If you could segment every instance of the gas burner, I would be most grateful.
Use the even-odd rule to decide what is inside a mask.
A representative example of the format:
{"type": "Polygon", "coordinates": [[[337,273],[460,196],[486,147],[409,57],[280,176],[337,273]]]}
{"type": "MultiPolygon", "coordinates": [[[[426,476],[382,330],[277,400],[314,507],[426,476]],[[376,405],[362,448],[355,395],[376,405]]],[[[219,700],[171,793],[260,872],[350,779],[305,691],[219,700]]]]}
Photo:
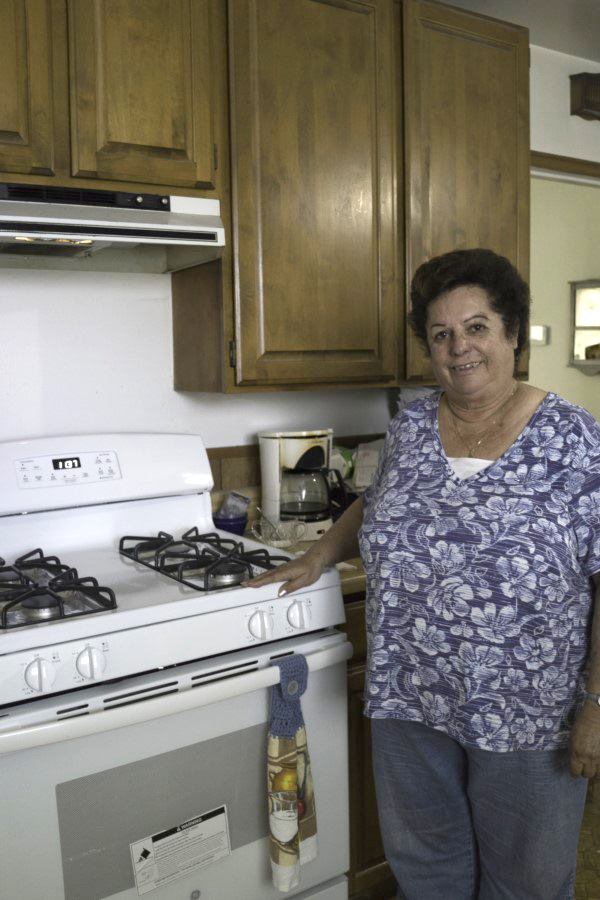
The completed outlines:
{"type": "Polygon", "coordinates": [[[197,567],[200,563],[201,551],[199,546],[184,540],[175,540],[173,536],[160,530],[156,536],[125,536],[120,539],[119,550],[122,555],[148,566],[153,569],[166,572],[170,574],[177,571],[182,564],[190,562],[197,567]]]}
{"type": "Polygon", "coordinates": [[[70,570],[69,566],[62,564],[57,556],[46,556],[40,548],[39,548],[20,557],[15,560],[14,567],[28,577],[39,587],[47,584],[53,579],[70,571],[77,575],[75,570],[70,570]]]}
{"type": "Polygon", "coordinates": [[[214,532],[200,534],[197,527],[194,527],[183,534],[182,539],[184,541],[195,543],[202,543],[221,551],[238,550],[243,550],[243,544],[233,539],[223,538],[214,532]]]}
{"type": "Polygon", "coordinates": [[[282,564],[289,561],[289,556],[271,554],[269,551],[263,548],[248,550],[242,549],[240,556],[244,561],[262,569],[269,569],[273,568],[278,564],[282,564]]]}
{"type": "Polygon", "coordinates": [[[38,549],[17,559],[12,567],[4,565],[4,559],[0,571],[0,628],[8,629],[94,613],[116,608],[116,596],[110,588],[100,587],[95,578],[81,578],[75,569],[61,563],[57,557],[47,557],[38,549]],[[57,573],[54,577],[50,577],[53,570],[57,573]]]}
{"type": "Polygon", "coordinates": [[[31,590],[24,598],[17,602],[23,618],[23,624],[31,624],[40,621],[44,621],[55,618],[60,617],[61,613],[60,608],[60,602],[57,596],[53,595],[43,588],[31,590]]]}
{"type": "Polygon", "coordinates": [[[173,536],[160,530],[156,536],[125,536],[120,539],[119,548],[120,553],[137,561],[150,564],[153,559],[156,565],[158,554],[174,542],[173,536]]]}
{"type": "Polygon", "coordinates": [[[213,532],[200,534],[196,526],[183,534],[182,539],[187,542],[193,542],[206,544],[218,550],[225,552],[227,556],[234,555],[243,561],[262,569],[275,568],[274,564],[288,562],[290,557],[272,554],[265,548],[247,550],[241,541],[233,539],[224,538],[213,532]]]}
{"type": "Polygon", "coordinates": [[[225,555],[220,554],[208,546],[200,549],[197,545],[192,545],[188,553],[181,558],[174,554],[175,558],[170,560],[169,550],[165,551],[162,557],[164,561],[156,568],[160,572],[198,590],[216,590],[239,585],[243,581],[252,576],[251,567],[230,551],[225,555]]]}
{"type": "Polygon", "coordinates": [[[15,592],[20,592],[27,586],[34,587],[34,582],[23,573],[13,566],[7,566],[4,559],[0,558],[0,602],[10,599],[15,592]]]}
{"type": "Polygon", "coordinates": [[[216,562],[208,574],[209,582],[215,587],[227,587],[237,585],[252,575],[250,567],[242,561],[237,559],[228,559],[221,562],[216,562]]]}
{"type": "Polygon", "coordinates": [[[157,553],[154,561],[155,565],[159,570],[168,569],[179,566],[183,563],[190,562],[196,565],[200,565],[203,551],[197,546],[184,541],[173,541],[157,553]]]}
{"type": "Polygon", "coordinates": [[[246,550],[242,542],[222,537],[215,532],[200,533],[195,526],[184,533],[180,541],[162,530],[155,536],[123,536],[118,544],[121,554],[199,591],[219,590],[237,586],[249,578],[288,560],[287,556],[270,555],[265,548],[246,550]]]}

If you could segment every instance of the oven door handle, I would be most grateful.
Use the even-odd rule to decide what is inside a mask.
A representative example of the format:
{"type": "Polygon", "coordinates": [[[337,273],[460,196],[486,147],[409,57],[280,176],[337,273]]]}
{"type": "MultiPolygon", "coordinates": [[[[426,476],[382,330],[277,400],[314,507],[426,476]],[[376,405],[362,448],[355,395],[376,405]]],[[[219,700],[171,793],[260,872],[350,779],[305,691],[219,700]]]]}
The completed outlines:
{"type": "MultiPolygon", "coordinates": [[[[280,670],[278,666],[272,665],[267,667],[235,677],[207,683],[191,689],[152,698],[145,701],[70,718],[0,733],[0,755],[87,736],[153,720],[226,700],[279,683],[280,670]]],[[[327,668],[348,660],[352,654],[352,645],[345,641],[332,647],[306,654],[309,672],[327,668]]]]}

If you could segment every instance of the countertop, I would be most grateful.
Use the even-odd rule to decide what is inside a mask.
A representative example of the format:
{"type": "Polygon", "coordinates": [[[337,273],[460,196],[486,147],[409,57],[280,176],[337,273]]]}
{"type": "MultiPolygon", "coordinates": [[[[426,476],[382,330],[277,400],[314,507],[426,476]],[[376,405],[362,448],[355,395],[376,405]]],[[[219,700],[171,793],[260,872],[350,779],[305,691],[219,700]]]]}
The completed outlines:
{"type": "Polygon", "coordinates": [[[365,575],[360,558],[355,558],[344,562],[338,565],[342,589],[344,596],[366,591],[366,580],[365,575]]]}

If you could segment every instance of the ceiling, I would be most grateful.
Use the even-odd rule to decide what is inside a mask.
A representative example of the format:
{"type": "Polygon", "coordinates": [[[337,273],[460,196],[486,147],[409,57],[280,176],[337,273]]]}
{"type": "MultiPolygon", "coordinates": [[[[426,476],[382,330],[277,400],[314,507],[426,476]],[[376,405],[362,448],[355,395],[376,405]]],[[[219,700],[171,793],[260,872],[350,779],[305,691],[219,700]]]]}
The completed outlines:
{"type": "Polygon", "coordinates": [[[600,0],[447,0],[451,5],[528,27],[530,34],[530,44],[546,48],[593,61],[600,62],[600,0]]]}

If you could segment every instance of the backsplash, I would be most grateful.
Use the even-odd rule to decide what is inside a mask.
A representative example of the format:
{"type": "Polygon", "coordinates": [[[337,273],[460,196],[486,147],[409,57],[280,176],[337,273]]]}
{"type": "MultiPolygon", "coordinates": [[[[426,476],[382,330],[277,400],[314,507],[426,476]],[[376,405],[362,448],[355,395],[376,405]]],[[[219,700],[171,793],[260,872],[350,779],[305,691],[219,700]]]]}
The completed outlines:
{"type": "Polygon", "coordinates": [[[166,275],[68,272],[3,269],[0,281],[0,403],[2,410],[0,441],[48,435],[130,431],[198,433],[209,448],[253,443],[260,430],[292,430],[331,426],[337,434],[384,431],[389,421],[385,389],[296,391],[292,401],[285,391],[228,395],[174,391],[170,276],[166,275]]]}

